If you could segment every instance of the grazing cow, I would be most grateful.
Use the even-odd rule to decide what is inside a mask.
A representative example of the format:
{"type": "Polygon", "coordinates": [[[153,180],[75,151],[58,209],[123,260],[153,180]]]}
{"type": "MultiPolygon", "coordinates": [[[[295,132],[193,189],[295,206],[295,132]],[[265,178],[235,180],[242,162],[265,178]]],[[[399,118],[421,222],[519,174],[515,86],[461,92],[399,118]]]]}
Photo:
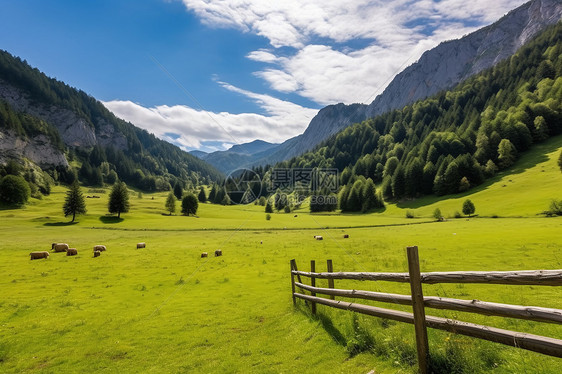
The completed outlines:
{"type": "Polygon", "coordinates": [[[93,249],[95,251],[106,251],[106,246],[104,245],[95,245],[93,249]]]}
{"type": "Polygon", "coordinates": [[[94,256],[95,257],[93,258],[98,257],[101,255],[101,252],[97,250],[93,252],[94,256]]]}
{"type": "Polygon", "coordinates": [[[208,257],[208,253],[206,252],[202,252],[201,254],[201,258],[205,258],[208,257]]]}
{"type": "Polygon", "coordinates": [[[30,258],[31,260],[38,259],[47,259],[49,256],[49,252],[45,251],[35,251],[30,253],[30,258]]]}
{"type": "Polygon", "coordinates": [[[65,243],[52,243],[52,250],[55,252],[65,252],[69,249],[69,245],[65,243]]]}
{"type": "Polygon", "coordinates": [[[294,215],[295,218],[299,216],[298,215],[294,215]]]}
{"type": "Polygon", "coordinates": [[[349,238],[349,235],[348,234],[344,234],[343,237],[344,238],[349,238]]]}
{"type": "Polygon", "coordinates": [[[316,238],[315,236],[316,240],[323,240],[323,237],[321,236],[316,236],[316,238]]]}
{"type": "Polygon", "coordinates": [[[142,248],[146,248],[146,244],[143,242],[141,243],[137,243],[137,249],[142,248]]]}
{"type": "Polygon", "coordinates": [[[72,256],[77,255],[77,249],[75,248],[70,248],[66,251],[66,255],[68,256],[72,256]]]}
{"type": "Polygon", "coordinates": [[[215,257],[222,256],[222,250],[218,249],[216,250],[215,251],[215,257]]]}

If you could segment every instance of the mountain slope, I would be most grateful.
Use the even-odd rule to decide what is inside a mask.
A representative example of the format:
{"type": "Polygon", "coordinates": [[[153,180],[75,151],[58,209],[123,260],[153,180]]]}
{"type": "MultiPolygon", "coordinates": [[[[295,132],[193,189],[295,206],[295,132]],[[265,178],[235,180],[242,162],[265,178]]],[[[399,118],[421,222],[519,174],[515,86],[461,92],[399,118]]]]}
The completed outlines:
{"type": "MultiPolygon", "coordinates": [[[[0,132],[3,138],[16,136],[22,142],[33,142],[34,138],[21,131],[14,133],[12,116],[19,116],[35,123],[42,123],[35,129],[42,129],[37,135],[46,135],[42,140],[45,147],[54,150],[64,151],[67,158],[77,158],[85,168],[84,172],[93,178],[84,178],[81,172],[79,175],[84,182],[92,184],[101,184],[100,176],[107,177],[112,170],[117,173],[119,178],[142,189],[155,190],[168,188],[169,182],[178,180],[195,184],[202,178],[217,180],[221,178],[221,173],[205,162],[137,127],[116,117],[98,101],[92,97],[61,82],[48,77],[22,60],[4,51],[0,51],[0,102],[5,109],[13,114],[0,124],[0,132]],[[51,140],[59,139],[60,144],[51,143],[47,135],[51,135],[51,140]]],[[[65,167],[69,164],[57,158],[50,161],[50,157],[43,157],[36,153],[37,158],[44,168],[65,167]]],[[[23,153],[11,148],[9,142],[3,142],[0,148],[0,154],[22,157],[23,153]]]]}
{"type": "Polygon", "coordinates": [[[499,170],[508,169],[520,154],[529,150],[532,144],[541,143],[549,137],[562,134],[562,28],[561,23],[548,28],[518,51],[514,56],[468,79],[450,91],[443,91],[432,97],[351,126],[332,137],[315,150],[280,164],[281,168],[298,167],[336,168],[342,171],[341,184],[347,185],[362,177],[371,178],[377,183],[382,183],[382,192],[385,197],[393,199],[411,198],[426,194],[446,195],[465,191],[480,184],[499,170]]]}
{"type": "Polygon", "coordinates": [[[291,158],[313,148],[321,142],[349,125],[404,106],[452,87],[456,84],[512,55],[524,44],[547,26],[558,22],[562,16],[562,0],[533,0],[512,11],[493,24],[457,40],[445,42],[433,49],[424,53],[419,61],[407,68],[393,79],[381,95],[377,96],[371,104],[331,105],[321,110],[311,121],[304,133],[281,144],[271,156],[256,162],[256,164],[270,164],[291,158]]]}

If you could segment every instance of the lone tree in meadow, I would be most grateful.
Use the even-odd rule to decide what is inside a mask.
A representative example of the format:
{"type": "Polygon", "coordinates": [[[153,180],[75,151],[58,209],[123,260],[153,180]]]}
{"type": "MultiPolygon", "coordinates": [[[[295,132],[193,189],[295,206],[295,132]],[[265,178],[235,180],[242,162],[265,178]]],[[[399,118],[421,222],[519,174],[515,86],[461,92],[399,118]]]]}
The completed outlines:
{"type": "Polygon", "coordinates": [[[182,208],[181,210],[182,214],[186,215],[190,215],[191,214],[195,215],[198,209],[198,199],[193,194],[189,193],[183,197],[182,202],[182,208]]]}
{"type": "Polygon", "coordinates": [[[80,186],[76,179],[71,185],[66,195],[65,201],[63,206],[63,210],[65,217],[72,215],[72,222],[74,222],[77,214],[84,214],[87,212],[84,197],[81,191],[80,186]]]}
{"type": "Polygon", "coordinates": [[[119,219],[121,213],[125,213],[129,211],[129,194],[125,183],[121,181],[117,181],[113,186],[109,198],[108,209],[110,213],[117,213],[119,219]]]}
{"type": "Polygon", "coordinates": [[[176,208],[176,198],[173,192],[170,192],[168,195],[165,205],[166,210],[168,211],[170,215],[175,212],[176,208]]]}
{"type": "Polygon", "coordinates": [[[464,201],[462,210],[463,214],[467,215],[470,217],[475,211],[475,207],[471,200],[469,199],[468,199],[464,201]]]}

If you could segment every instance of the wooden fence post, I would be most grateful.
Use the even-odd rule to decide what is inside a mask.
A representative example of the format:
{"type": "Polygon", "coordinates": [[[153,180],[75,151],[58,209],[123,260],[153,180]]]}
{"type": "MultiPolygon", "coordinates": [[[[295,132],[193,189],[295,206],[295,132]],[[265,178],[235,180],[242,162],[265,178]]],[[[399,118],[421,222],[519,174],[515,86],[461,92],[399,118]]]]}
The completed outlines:
{"type": "Polygon", "coordinates": [[[291,275],[291,279],[292,295],[293,304],[296,305],[295,288],[295,286],[294,275],[292,271],[295,270],[293,265],[295,261],[295,259],[292,259],[290,262],[291,275]]]}
{"type": "MultiPolygon", "coordinates": [[[[333,271],[333,267],[332,260],[330,259],[328,260],[327,261],[327,272],[332,273],[333,271]]],[[[334,287],[334,280],[333,278],[329,278],[328,281],[328,287],[333,289],[334,287]]],[[[335,295],[330,295],[330,299],[335,300],[335,295]]]]}
{"type": "MultiPolygon", "coordinates": [[[[311,311],[314,316],[316,313],[316,304],[315,302],[311,302],[311,311]]],[[[315,260],[311,260],[311,273],[315,273],[315,260]]],[[[316,286],[316,281],[315,277],[311,277],[311,286],[314,287],[316,286]]],[[[313,296],[317,296],[315,292],[311,292],[312,297],[313,296]]]]}
{"type": "Polygon", "coordinates": [[[407,253],[409,272],[413,310],[416,341],[418,361],[419,373],[424,374],[428,373],[428,361],[429,353],[427,333],[425,317],[424,302],[422,288],[418,252],[418,246],[412,246],[407,248],[407,253]]]}

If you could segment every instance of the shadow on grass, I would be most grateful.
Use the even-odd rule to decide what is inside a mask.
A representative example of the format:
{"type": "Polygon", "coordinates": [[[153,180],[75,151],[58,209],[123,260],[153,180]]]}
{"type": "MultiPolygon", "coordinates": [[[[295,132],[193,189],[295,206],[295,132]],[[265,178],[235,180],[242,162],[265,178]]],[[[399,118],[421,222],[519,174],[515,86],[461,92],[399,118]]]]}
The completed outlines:
{"type": "Polygon", "coordinates": [[[78,223],[79,222],[76,221],[72,222],[50,222],[44,223],[44,226],[58,227],[59,226],[70,226],[74,225],[78,223]]]}
{"type": "Polygon", "coordinates": [[[310,320],[319,321],[325,331],[331,336],[336,343],[344,347],[348,346],[347,345],[347,340],[343,334],[334,326],[329,316],[319,311],[318,310],[316,315],[312,315],[308,302],[298,303],[295,307],[295,309],[304,314],[307,315],[310,320]]]}
{"type": "Polygon", "coordinates": [[[15,210],[20,209],[24,207],[23,205],[18,205],[12,204],[0,203],[0,211],[7,210],[15,210]]]}
{"type": "Polygon", "coordinates": [[[123,218],[119,218],[115,216],[100,216],[99,220],[103,223],[106,224],[114,224],[122,222],[124,220],[123,218]]]}

